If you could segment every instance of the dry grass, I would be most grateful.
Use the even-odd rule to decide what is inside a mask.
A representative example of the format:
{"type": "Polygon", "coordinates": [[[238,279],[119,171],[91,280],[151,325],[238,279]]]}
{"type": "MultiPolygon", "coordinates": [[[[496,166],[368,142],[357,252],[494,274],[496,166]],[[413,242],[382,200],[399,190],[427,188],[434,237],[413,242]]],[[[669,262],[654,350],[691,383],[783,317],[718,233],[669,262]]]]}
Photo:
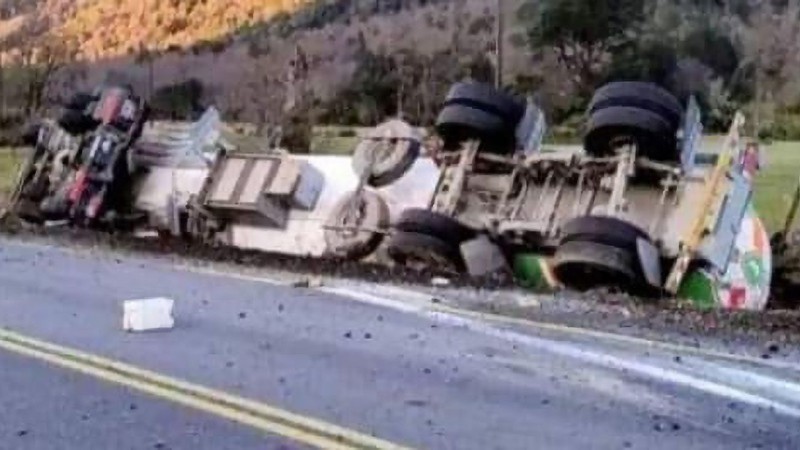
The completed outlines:
{"type": "Polygon", "coordinates": [[[0,147],[0,205],[6,202],[17,176],[20,165],[24,159],[24,150],[0,147]]]}
{"type": "Polygon", "coordinates": [[[773,232],[777,231],[782,227],[791,203],[792,197],[800,176],[800,142],[776,142],[766,148],[765,159],[765,167],[756,180],[755,185],[755,205],[759,214],[763,218],[768,229],[773,232]]]}

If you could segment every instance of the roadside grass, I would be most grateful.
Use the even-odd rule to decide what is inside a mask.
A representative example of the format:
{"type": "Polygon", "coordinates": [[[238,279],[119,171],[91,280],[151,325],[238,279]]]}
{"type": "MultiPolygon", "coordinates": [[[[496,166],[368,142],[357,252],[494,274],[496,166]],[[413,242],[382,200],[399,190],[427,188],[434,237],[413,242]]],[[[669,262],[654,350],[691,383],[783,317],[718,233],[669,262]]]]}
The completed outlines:
{"type": "MultiPolygon", "coordinates": [[[[763,147],[764,167],[757,177],[754,183],[754,206],[770,233],[777,232],[783,227],[794,192],[800,178],[800,141],[787,142],[783,141],[776,141],[763,147]]],[[[724,136],[718,135],[704,136],[703,152],[712,153],[718,152],[723,144],[724,136]]]]}
{"type": "Polygon", "coordinates": [[[757,211],[767,227],[772,232],[779,231],[783,226],[800,174],[800,142],[774,142],[773,144],[765,148],[764,159],[765,166],[755,181],[754,194],[754,201],[757,211]]]}
{"type": "Polygon", "coordinates": [[[362,136],[369,128],[338,126],[328,125],[326,126],[316,126],[313,128],[311,142],[311,154],[326,155],[351,155],[362,136]]]}
{"type": "Polygon", "coordinates": [[[318,155],[348,155],[352,154],[360,139],[356,137],[330,136],[324,136],[320,137],[316,137],[312,140],[310,153],[318,155]]]}
{"type": "Polygon", "coordinates": [[[17,176],[19,168],[24,160],[25,155],[23,150],[5,147],[0,147],[0,206],[4,205],[10,194],[17,176]]]}
{"type": "MultiPolygon", "coordinates": [[[[314,127],[312,131],[311,146],[311,154],[324,155],[352,155],[356,147],[362,139],[373,127],[335,126],[337,125],[320,125],[314,127]]],[[[418,131],[423,137],[428,135],[428,131],[420,128],[418,131]]]]}

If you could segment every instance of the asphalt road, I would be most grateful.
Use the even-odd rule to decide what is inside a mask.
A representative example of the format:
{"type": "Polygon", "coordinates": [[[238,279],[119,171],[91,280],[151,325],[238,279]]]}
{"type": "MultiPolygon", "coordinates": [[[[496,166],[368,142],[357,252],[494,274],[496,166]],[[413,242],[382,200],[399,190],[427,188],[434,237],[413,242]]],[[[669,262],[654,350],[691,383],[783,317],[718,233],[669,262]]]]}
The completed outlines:
{"type": "MultiPolygon", "coordinates": [[[[771,366],[655,349],[566,333],[533,334],[442,314],[430,314],[339,294],[185,271],[154,260],[94,255],[0,240],[0,327],[239,395],[410,447],[439,449],[620,448],[663,449],[757,448],[800,449],[800,362],[771,366]],[[167,296],[176,300],[176,328],[166,332],[130,335],[121,330],[121,302],[125,299],[167,296]]],[[[287,441],[157,399],[0,351],[0,448],[152,448],[160,442],[172,448],[278,448],[287,441]],[[127,408],[130,403],[140,405],[133,415],[127,408]]]]}
{"type": "Polygon", "coordinates": [[[113,385],[101,383],[73,372],[57,369],[40,362],[0,351],[0,402],[0,448],[9,449],[172,449],[200,450],[237,449],[296,449],[298,445],[285,439],[265,435],[257,431],[155,399],[113,385]]]}

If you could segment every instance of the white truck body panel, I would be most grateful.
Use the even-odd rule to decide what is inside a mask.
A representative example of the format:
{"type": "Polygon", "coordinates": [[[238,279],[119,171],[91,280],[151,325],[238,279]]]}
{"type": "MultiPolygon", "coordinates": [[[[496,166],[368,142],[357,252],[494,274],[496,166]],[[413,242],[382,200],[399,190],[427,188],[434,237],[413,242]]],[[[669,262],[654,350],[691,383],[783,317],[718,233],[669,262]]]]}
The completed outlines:
{"type": "MultiPolygon", "coordinates": [[[[323,226],[335,204],[345,195],[356,188],[358,180],[351,166],[351,159],[345,156],[311,155],[294,155],[299,159],[307,162],[321,174],[324,180],[324,186],[314,209],[307,211],[294,208],[290,211],[286,229],[233,223],[230,227],[226,242],[236,247],[297,255],[321,256],[325,251],[324,230],[323,226]]],[[[184,205],[190,196],[199,192],[208,174],[208,169],[189,168],[152,167],[147,175],[141,180],[135,204],[138,209],[145,211],[154,219],[154,225],[164,229],[169,229],[168,216],[170,197],[179,205],[184,205]]],[[[389,205],[393,218],[406,208],[427,206],[434,191],[439,171],[431,159],[420,158],[406,175],[392,185],[378,190],[389,205]]]]}

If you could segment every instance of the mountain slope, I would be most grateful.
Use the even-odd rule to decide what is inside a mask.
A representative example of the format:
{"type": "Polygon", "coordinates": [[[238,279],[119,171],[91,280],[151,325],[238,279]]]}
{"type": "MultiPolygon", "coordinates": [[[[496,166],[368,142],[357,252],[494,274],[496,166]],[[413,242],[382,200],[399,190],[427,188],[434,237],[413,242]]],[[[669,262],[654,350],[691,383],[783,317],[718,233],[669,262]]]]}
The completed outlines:
{"type": "Polygon", "coordinates": [[[0,30],[9,29],[6,45],[11,47],[34,43],[47,38],[57,38],[73,44],[78,58],[94,60],[119,56],[136,50],[143,46],[153,50],[188,47],[200,41],[219,39],[234,32],[238,29],[260,23],[281,12],[291,12],[305,4],[309,0],[114,0],[0,0],[0,30]]]}
{"type": "MultiPolygon", "coordinates": [[[[380,55],[393,59],[402,54],[410,55],[417,66],[453,66],[465,64],[461,57],[490,58],[494,43],[494,2],[477,0],[235,0],[0,0],[8,12],[0,26],[16,23],[4,45],[19,54],[20,47],[47,45],[48,41],[67,45],[72,63],[60,70],[50,84],[46,101],[53,101],[72,89],[86,87],[110,79],[123,80],[148,95],[170,86],[177,86],[193,77],[202,87],[204,103],[215,104],[230,118],[257,122],[272,121],[281,114],[287,90],[286,77],[297,48],[301,48],[308,61],[307,87],[317,102],[324,102],[352,82],[365,53],[380,55]]],[[[529,54],[518,45],[508,51],[507,69],[512,75],[519,67],[529,71],[529,54]]],[[[434,81],[428,96],[435,100],[451,79],[447,77],[434,81]]],[[[506,0],[509,18],[521,0],[506,0]]]]}
{"type": "Polygon", "coordinates": [[[171,48],[187,48],[198,42],[223,38],[241,28],[265,21],[280,12],[290,11],[302,5],[303,1],[267,0],[145,0],[110,2],[106,0],[87,1],[56,28],[63,35],[76,37],[80,43],[79,57],[94,59],[116,56],[134,51],[143,45],[155,50],[165,50],[171,48]]]}

